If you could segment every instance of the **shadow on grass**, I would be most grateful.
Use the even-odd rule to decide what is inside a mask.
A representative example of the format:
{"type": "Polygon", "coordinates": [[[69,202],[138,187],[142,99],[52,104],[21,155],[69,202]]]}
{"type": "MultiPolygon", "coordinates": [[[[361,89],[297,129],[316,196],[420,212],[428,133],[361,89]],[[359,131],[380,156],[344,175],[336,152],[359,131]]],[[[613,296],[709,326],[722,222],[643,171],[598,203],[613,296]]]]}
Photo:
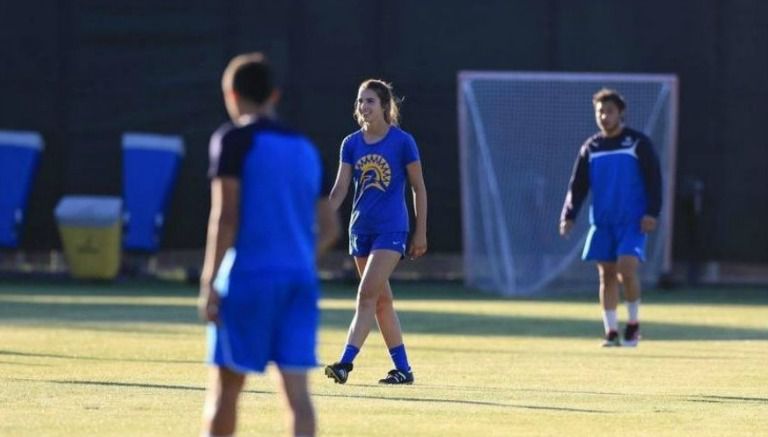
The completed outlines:
{"type": "Polygon", "coordinates": [[[749,403],[768,404],[768,398],[741,397],[733,396],[701,395],[697,397],[699,398],[689,399],[690,401],[699,402],[722,403],[735,403],[740,404],[745,402],[749,403]]]}
{"type": "MultiPolygon", "coordinates": [[[[602,330],[602,323],[597,317],[593,320],[566,318],[548,318],[517,315],[497,315],[411,310],[399,310],[399,315],[405,332],[441,335],[534,337],[553,338],[595,338],[602,330]]],[[[7,301],[0,304],[0,318],[5,324],[17,321],[64,324],[72,327],[85,326],[99,330],[125,330],[124,327],[109,325],[116,323],[139,323],[201,325],[192,306],[157,304],[138,305],[97,302],[91,303],[64,303],[7,301]]],[[[643,322],[642,327],[644,338],[658,340],[768,340],[768,330],[714,325],[656,322],[643,322]]],[[[322,326],[326,328],[347,330],[353,314],[351,310],[341,309],[327,309],[322,311],[322,326]]]]}
{"type": "Polygon", "coordinates": [[[565,412],[590,413],[606,414],[613,413],[612,411],[563,407],[539,406],[509,403],[482,401],[478,401],[458,399],[436,398],[404,397],[387,397],[368,395],[321,394],[314,394],[312,396],[319,397],[350,398],[353,399],[368,399],[394,401],[421,402],[433,403],[456,404],[475,405],[484,406],[501,407],[517,409],[539,410],[565,412]]]}
{"type": "MultiPolygon", "coordinates": [[[[318,397],[396,401],[460,404],[541,410],[587,413],[611,413],[611,411],[562,407],[533,406],[509,403],[455,399],[400,396],[395,397],[371,395],[318,393],[313,393],[313,397],[318,397]]],[[[152,389],[195,391],[204,392],[205,387],[182,385],[159,384],[128,382],[99,381],[81,380],[45,380],[14,378],[8,378],[12,381],[46,383],[73,385],[152,389]]],[[[709,395],[680,395],[691,402],[749,404],[768,404],[768,398],[735,396],[709,395]]],[[[603,392],[563,390],[550,389],[518,389],[514,392],[528,391],[539,393],[582,394],[601,396],[613,396],[628,397],[637,396],[633,393],[603,392]]],[[[247,389],[242,392],[249,394],[272,395],[276,391],[247,389]]],[[[490,387],[479,388],[456,386],[430,386],[428,387],[449,388],[468,390],[481,389],[485,391],[490,387]]],[[[382,388],[378,385],[359,384],[352,384],[351,386],[382,388]]],[[[405,387],[404,390],[408,390],[412,387],[405,387]]],[[[510,389],[503,389],[505,393],[510,389]]]]}
{"type": "Polygon", "coordinates": [[[159,304],[131,304],[96,302],[85,303],[81,302],[28,302],[9,301],[0,303],[0,320],[4,321],[21,320],[85,323],[133,323],[196,324],[202,324],[197,317],[196,309],[192,306],[159,304]]]}
{"type": "Polygon", "coordinates": [[[200,360],[185,360],[163,359],[150,359],[128,358],[116,358],[100,357],[77,355],[38,353],[21,352],[5,350],[0,350],[0,356],[13,356],[18,357],[41,358],[63,359],[72,360],[97,361],[126,362],[162,363],[171,364],[203,364],[203,357],[201,356],[200,360]]]}
{"type": "MultiPolygon", "coordinates": [[[[632,360],[643,360],[647,361],[658,360],[685,360],[708,361],[716,360],[735,361],[745,359],[741,356],[724,354],[718,355],[707,353],[706,355],[702,354],[650,354],[643,352],[632,356],[632,360]]],[[[412,346],[409,348],[421,351],[440,352],[455,354],[468,354],[472,355],[479,354],[518,355],[524,353],[519,350],[478,348],[467,348],[455,346],[440,348],[439,347],[421,346],[412,346]]],[[[578,352],[573,350],[568,352],[568,356],[582,356],[586,358],[595,358],[595,350],[605,354],[620,353],[631,353],[638,348],[601,348],[600,345],[603,339],[593,336],[594,340],[594,351],[590,352],[578,352]]],[[[561,350],[553,349],[549,351],[540,350],[536,351],[536,355],[550,355],[556,357],[561,357],[563,353],[561,350]]]]}
{"type": "MultiPolygon", "coordinates": [[[[201,387],[181,385],[158,384],[142,383],[110,382],[112,381],[95,381],[73,380],[26,380],[58,384],[72,385],[95,386],[114,387],[123,388],[132,388],[155,389],[175,390],[196,391],[205,391],[205,388],[201,387]]],[[[263,392],[253,391],[256,393],[270,393],[268,392],[263,392]]]]}
{"type": "MultiPolygon", "coordinates": [[[[561,318],[547,318],[516,315],[507,316],[474,314],[451,312],[438,312],[403,310],[397,310],[405,333],[414,333],[467,336],[499,336],[561,338],[595,338],[602,334],[602,322],[596,317],[592,320],[561,318]]],[[[768,330],[761,329],[729,327],[710,325],[652,322],[642,322],[643,338],[658,340],[768,340],[768,330]]],[[[332,309],[323,311],[323,327],[347,330],[353,315],[351,310],[332,309]]]]}
{"type": "Polygon", "coordinates": [[[8,361],[4,361],[0,360],[0,365],[13,365],[27,367],[50,367],[52,366],[47,364],[31,363],[14,362],[8,361]]]}
{"type": "MultiPolygon", "coordinates": [[[[441,282],[392,281],[393,292],[397,300],[444,300],[493,301],[507,302],[522,301],[586,302],[595,304],[598,299],[597,286],[597,278],[594,287],[577,292],[560,292],[554,293],[544,290],[541,294],[533,296],[503,297],[487,292],[465,288],[462,283],[449,281],[441,282]]],[[[733,285],[719,288],[715,287],[685,288],[671,290],[643,289],[643,299],[652,303],[679,304],[719,304],[752,306],[757,305],[768,305],[768,288],[753,286],[738,287],[733,285]]],[[[323,285],[325,297],[354,299],[357,285],[353,283],[330,282],[323,285]]]]}
{"type": "MultiPolygon", "coordinates": [[[[382,401],[407,402],[415,402],[472,405],[533,410],[584,413],[595,413],[602,414],[613,413],[610,411],[564,407],[556,407],[496,402],[466,400],[462,399],[428,398],[412,396],[399,396],[395,397],[370,395],[347,394],[312,393],[314,398],[325,398],[365,399],[382,401]]],[[[11,379],[17,381],[53,383],[58,384],[128,388],[177,390],[205,392],[205,387],[178,385],[100,381],[74,380],[47,380],[11,379]]],[[[275,391],[267,391],[247,389],[242,393],[251,394],[275,394],[275,391]]]]}
{"type": "Polygon", "coordinates": [[[18,294],[60,296],[103,296],[144,297],[148,296],[161,297],[187,297],[196,295],[198,289],[190,284],[156,280],[146,280],[142,279],[132,280],[101,281],[95,280],[87,281],[66,278],[58,279],[27,281],[10,280],[0,282],[0,296],[7,294],[18,294]]]}
{"type": "MultiPolygon", "coordinates": [[[[29,281],[9,280],[0,284],[0,296],[7,294],[16,294],[66,296],[181,297],[193,297],[197,295],[197,287],[193,284],[147,279],[131,279],[108,282],[102,281],[81,281],[66,278],[29,281]]],[[[454,281],[435,282],[393,281],[392,286],[397,300],[455,300],[478,301],[547,301],[570,302],[597,302],[597,281],[594,288],[572,293],[550,293],[544,292],[536,296],[504,298],[494,294],[468,289],[462,283],[454,281]]],[[[649,289],[644,291],[644,298],[647,302],[671,304],[695,304],[768,305],[768,289],[764,287],[727,287],[709,287],[662,290],[649,289]]],[[[356,282],[340,281],[323,282],[322,288],[326,297],[355,299],[356,282]]]]}

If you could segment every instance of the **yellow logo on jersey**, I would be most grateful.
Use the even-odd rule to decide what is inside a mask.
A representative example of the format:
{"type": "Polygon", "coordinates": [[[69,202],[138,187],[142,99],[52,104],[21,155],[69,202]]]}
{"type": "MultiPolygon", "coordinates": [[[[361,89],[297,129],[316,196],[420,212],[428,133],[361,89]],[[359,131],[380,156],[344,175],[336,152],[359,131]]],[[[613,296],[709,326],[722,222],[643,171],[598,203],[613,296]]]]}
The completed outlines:
{"type": "Polygon", "coordinates": [[[391,180],[392,173],[389,165],[383,156],[375,154],[369,154],[360,158],[355,165],[355,168],[361,171],[360,182],[360,195],[369,188],[376,188],[385,192],[391,180]]]}

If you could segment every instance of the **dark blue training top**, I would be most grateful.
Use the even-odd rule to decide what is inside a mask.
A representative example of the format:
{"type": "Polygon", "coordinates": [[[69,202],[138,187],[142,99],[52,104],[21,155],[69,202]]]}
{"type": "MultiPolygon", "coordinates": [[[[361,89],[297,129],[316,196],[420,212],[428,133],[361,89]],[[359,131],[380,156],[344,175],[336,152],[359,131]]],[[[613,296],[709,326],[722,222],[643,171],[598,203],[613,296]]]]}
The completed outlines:
{"type": "Polygon", "coordinates": [[[575,219],[588,192],[592,190],[592,203],[590,213],[590,222],[596,226],[613,225],[625,225],[638,223],[644,215],[658,217],[661,207],[661,175],[659,161],[649,138],[642,133],[625,127],[619,136],[608,138],[601,133],[594,134],[582,145],[575,164],[560,219],[575,219]]]}
{"type": "Polygon", "coordinates": [[[395,126],[391,126],[384,138],[373,144],[366,144],[361,130],[349,135],[343,140],[340,153],[342,162],[353,166],[354,195],[350,223],[350,232],[357,234],[372,234],[402,232],[408,232],[409,228],[408,214],[404,196],[407,177],[406,165],[420,160],[417,146],[412,136],[395,126]]]}
{"type": "Polygon", "coordinates": [[[210,143],[210,163],[209,176],[214,177],[232,177],[240,179],[240,213],[238,231],[235,242],[236,257],[231,271],[251,271],[267,269],[315,274],[315,236],[316,206],[319,196],[328,194],[327,185],[323,183],[322,163],[316,147],[304,136],[268,119],[260,119],[249,124],[239,127],[227,122],[213,134],[210,143]]]}

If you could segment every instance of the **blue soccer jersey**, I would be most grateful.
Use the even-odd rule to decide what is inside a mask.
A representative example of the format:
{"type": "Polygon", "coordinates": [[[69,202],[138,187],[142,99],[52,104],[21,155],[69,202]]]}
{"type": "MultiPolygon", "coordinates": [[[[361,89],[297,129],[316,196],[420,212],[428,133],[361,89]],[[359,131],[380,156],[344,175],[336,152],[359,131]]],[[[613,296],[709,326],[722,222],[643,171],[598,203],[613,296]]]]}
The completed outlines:
{"type": "Polygon", "coordinates": [[[315,266],[315,237],[314,232],[317,200],[327,194],[327,184],[323,184],[321,159],[315,147],[303,136],[287,129],[267,118],[239,127],[227,123],[212,136],[210,177],[230,177],[240,179],[239,220],[234,247],[228,250],[219,267],[214,285],[221,298],[219,309],[219,323],[210,323],[208,327],[209,343],[208,362],[242,373],[263,371],[270,361],[285,369],[307,369],[316,365],[315,347],[319,317],[318,301],[319,295],[315,266]]]}
{"type": "Polygon", "coordinates": [[[407,165],[420,160],[418,149],[413,137],[396,126],[391,126],[384,138],[374,144],[367,144],[364,140],[362,131],[358,131],[346,137],[341,144],[341,161],[352,166],[353,173],[354,193],[352,211],[350,222],[350,232],[354,234],[375,234],[399,232],[408,232],[409,228],[408,212],[405,201],[405,189],[407,178],[407,165]]]}
{"type": "Polygon", "coordinates": [[[320,196],[328,192],[323,183],[322,163],[315,146],[303,136],[267,119],[261,120],[238,128],[228,122],[213,135],[210,147],[211,157],[210,177],[234,177],[240,179],[240,216],[235,245],[236,257],[232,266],[233,271],[244,270],[257,270],[302,271],[313,276],[315,269],[315,237],[314,233],[316,204],[320,196]]]}
{"type": "Polygon", "coordinates": [[[659,162],[648,137],[640,132],[625,127],[618,136],[608,138],[601,133],[595,134],[586,141],[581,148],[575,164],[564,206],[560,218],[574,221],[590,189],[592,193],[592,203],[590,213],[590,222],[597,226],[632,225],[638,224],[644,215],[658,217],[661,207],[661,176],[659,162]]]}

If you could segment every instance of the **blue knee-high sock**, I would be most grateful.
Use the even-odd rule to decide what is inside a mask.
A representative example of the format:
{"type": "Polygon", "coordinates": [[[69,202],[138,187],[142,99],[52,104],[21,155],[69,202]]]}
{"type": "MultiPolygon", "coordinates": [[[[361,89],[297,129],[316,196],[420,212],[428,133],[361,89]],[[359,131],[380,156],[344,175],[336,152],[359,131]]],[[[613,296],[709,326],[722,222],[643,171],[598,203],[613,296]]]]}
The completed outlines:
{"type": "Polygon", "coordinates": [[[389,349],[390,355],[393,362],[397,370],[408,372],[410,372],[411,368],[408,361],[406,350],[404,344],[389,349]]]}
{"type": "Polygon", "coordinates": [[[347,344],[340,360],[340,363],[352,363],[360,350],[359,348],[351,344],[347,344]]]}

